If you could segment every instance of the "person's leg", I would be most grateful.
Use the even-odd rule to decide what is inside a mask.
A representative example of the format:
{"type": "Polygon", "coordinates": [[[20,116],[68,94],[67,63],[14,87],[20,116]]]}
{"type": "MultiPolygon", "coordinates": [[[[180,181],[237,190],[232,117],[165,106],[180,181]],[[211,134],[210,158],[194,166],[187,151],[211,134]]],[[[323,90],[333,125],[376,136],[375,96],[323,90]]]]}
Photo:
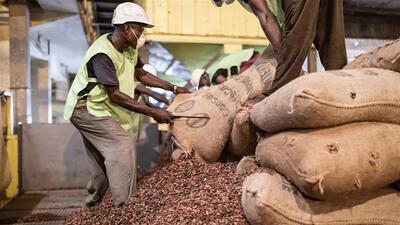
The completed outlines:
{"type": "Polygon", "coordinates": [[[136,181],[132,180],[135,176],[136,170],[136,151],[134,138],[127,133],[115,120],[110,117],[94,117],[87,112],[85,104],[84,106],[76,107],[72,117],[71,121],[78,129],[81,133],[101,154],[104,158],[104,163],[109,184],[114,203],[117,206],[122,205],[128,198],[131,192],[131,186],[136,184],[136,181]]]}
{"type": "Polygon", "coordinates": [[[345,42],[344,17],[343,16],[343,0],[321,0],[315,39],[314,44],[319,51],[320,59],[326,70],[333,70],[342,69],[347,63],[347,58],[345,42]]]}
{"type": "Polygon", "coordinates": [[[300,76],[302,66],[305,60],[315,36],[316,26],[318,17],[319,5],[320,0],[284,0],[285,22],[285,26],[283,30],[282,41],[280,51],[277,56],[278,65],[273,84],[271,89],[264,94],[270,94],[292,80],[300,76]]]}
{"type": "Polygon", "coordinates": [[[91,174],[91,178],[89,182],[86,187],[90,195],[86,198],[85,203],[87,207],[90,207],[101,201],[106,193],[109,185],[108,184],[104,162],[104,158],[96,148],[82,135],[83,142],[87,150],[87,156],[91,174]]]}

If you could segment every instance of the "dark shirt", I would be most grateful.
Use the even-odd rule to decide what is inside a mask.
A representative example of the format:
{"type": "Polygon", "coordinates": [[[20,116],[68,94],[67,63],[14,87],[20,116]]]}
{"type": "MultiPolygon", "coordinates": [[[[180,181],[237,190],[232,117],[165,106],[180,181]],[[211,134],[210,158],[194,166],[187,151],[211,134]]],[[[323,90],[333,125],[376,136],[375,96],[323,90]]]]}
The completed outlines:
{"type": "MultiPolygon", "coordinates": [[[[112,61],[106,54],[102,53],[99,53],[95,55],[91,57],[91,58],[87,63],[88,76],[96,78],[98,83],[108,86],[118,86],[119,82],[117,77],[116,72],[114,65],[112,61]]],[[[144,64],[142,62],[139,57],[137,63],[135,67],[136,69],[141,68],[142,68],[144,64]]],[[[111,34],[107,36],[108,39],[111,43],[111,34]]]]}

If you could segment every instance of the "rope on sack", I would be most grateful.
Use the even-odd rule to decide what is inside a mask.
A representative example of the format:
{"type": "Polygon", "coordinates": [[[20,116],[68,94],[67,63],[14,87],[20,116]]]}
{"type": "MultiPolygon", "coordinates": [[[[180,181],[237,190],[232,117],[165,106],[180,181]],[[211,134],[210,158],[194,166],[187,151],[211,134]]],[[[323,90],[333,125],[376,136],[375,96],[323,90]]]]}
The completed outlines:
{"type": "Polygon", "coordinates": [[[289,105],[289,109],[288,113],[291,114],[295,113],[294,112],[294,104],[297,97],[302,97],[303,92],[304,94],[308,94],[309,96],[313,96],[314,98],[314,96],[311,92],[311,90],[305,89],[301,91],[300,92],[300,93],[295,94],[291,97],[289,105]]]}
{"type": "Polygon", "coordinates": [[[356,109],[374,107],[378,106],[382,106],[400,108],[400,101],[392,100],[384,100],[366,103],[354,104],[355,105],[345,104],[341,104],[328,101],[320,99],[311,94],[306,92],[308,90],[303,90],[302,92],[297,94],[293,95],[290,103],[290,107],[289,113],[293,113],[294,109],[294,104],[295,98],[303,98],[312,100],[322,105],[326,105],[326,106],[339,108],[344,109],[356,109]]]}

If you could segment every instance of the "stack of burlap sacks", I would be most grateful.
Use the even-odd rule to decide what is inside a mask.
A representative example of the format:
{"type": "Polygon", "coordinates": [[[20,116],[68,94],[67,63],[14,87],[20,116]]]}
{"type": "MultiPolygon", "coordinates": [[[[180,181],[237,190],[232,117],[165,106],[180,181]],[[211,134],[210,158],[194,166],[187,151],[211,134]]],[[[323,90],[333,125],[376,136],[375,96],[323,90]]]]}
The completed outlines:
{"type": "Polygon", "coordinates": [[[256,162],[261,166],[273,169],[279,173],[258,173],[250,175],[243,184],[242,205],[248,220],[251,224],[400,224],[400,194],[386,186],[400,179],[400,74],[391,70],[373,67],[398,63],[400,56],[400,39],[387,45],[362,55],[342,70],[314,73],[296,79],[255,105],[246,103],[271,87],[275,72],[276,63],[272,55],[266,54],[247,71],[234,79],[205,91],[178,97],[168,109],[175,114],[187,116],[204,116],[204,118],[182,118],[175,120],[171,130],[178,145],[186,152],[194,151],[199,160],[207,162],[217,161],[224,150],[238,157],[255,154],[256,162]]]}
{"type": "Polygon", "coordinates": [[[255,151],[256,161],[259,165],[273,169],[279,173],[257,173],[247,177],[243,186],[242,205],[250,224],[400,224],[400,192],[386,187],[400,179],[400,73],[385,69],[373,68],[347,69],[348,68],[367,67],[371,59],[378,61],[382,57],[389,62],[398,60],[400,56],[400,40],[362,56],[342,70],[316,73],[301,77],[291,82],[252,108],[250,115],[251,120],[256,126],[269,134],[260,140],[255,151]]]}

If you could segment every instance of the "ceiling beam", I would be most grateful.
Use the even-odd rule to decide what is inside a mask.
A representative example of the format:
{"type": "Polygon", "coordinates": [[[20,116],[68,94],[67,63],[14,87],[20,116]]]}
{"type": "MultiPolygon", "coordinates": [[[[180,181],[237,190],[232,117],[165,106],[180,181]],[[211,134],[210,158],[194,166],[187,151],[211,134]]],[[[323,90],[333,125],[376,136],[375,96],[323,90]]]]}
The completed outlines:
{"type": "Polygon", "coordinates": [[[375,15],[367,13],[361,13],[360,12],[351,14],[347,13],[345,15],[345,27],[346,37],[357,38],[363,38],[386,39],[396,39],[400,37],[400,26],[398,22],[400,20],[400,16],[384,15],[375,15]]]}

